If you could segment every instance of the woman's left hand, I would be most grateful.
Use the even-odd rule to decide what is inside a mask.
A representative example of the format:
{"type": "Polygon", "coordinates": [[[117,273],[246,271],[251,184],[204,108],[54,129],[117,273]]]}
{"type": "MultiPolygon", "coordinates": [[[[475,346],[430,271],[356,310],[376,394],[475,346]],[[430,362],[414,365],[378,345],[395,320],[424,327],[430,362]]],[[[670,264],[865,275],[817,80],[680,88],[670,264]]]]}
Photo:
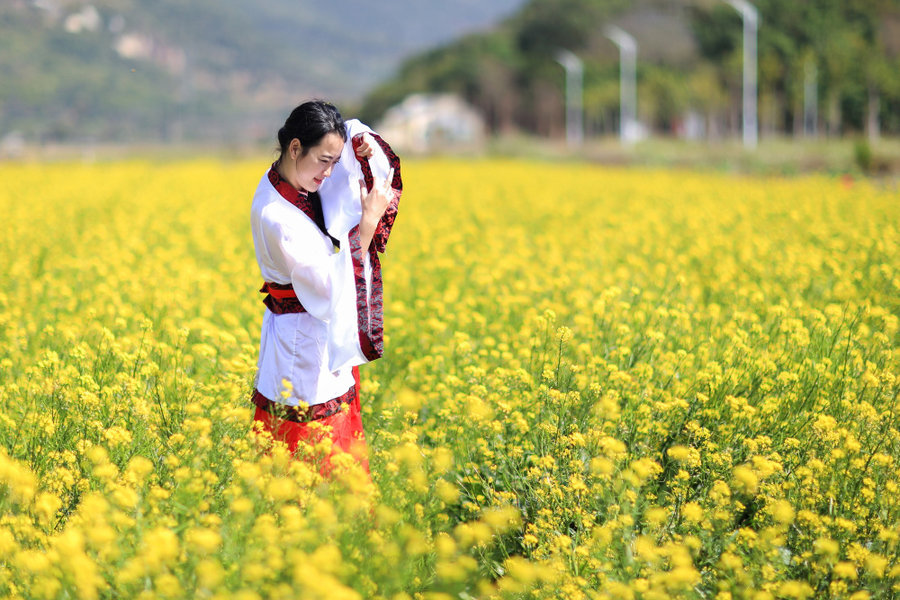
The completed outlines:
{"type": "Polygon", "coordinates": [[[364,180],[359,180],[360,188],[360,196],[362,213],[359,228],[361,247],[368,249],[382,216],[385,212],[393,198],[393,191],[391,186],[393,179],[394,169],[391,167],[385,180],[374,182],[372,189],[368,190],[364,180]]]}
{"type": "Polygon", "coordinates": [[[362,142],[355,150],[355,154],[360,158],[368,158],[372,156],[374,152],[374,148],[372,143],[370,143],[371,137],[367,134],[362,134],[362,142]]]}

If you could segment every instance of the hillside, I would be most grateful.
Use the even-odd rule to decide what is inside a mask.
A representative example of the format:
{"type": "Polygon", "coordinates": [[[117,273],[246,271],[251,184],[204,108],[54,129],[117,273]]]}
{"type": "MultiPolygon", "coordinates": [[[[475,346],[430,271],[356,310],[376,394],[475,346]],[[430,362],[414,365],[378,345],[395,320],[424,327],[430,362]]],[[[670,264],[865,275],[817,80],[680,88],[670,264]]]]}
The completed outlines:
{"type": "Polygon", "coordinates": [[[235,139],[269,135],[273,121],[300,98],[323,95],[345,106],[356,103],[366,91],[389,75],[404,57],[471,31],[486,28],[519,6],[523,0],[499,0],[489,3],[467,0],[367,3],[350,0],[335,0],[325,5],[308,0],[270,0],[253,4],[240,0],[156,0],[4,0],[0,8],[0,138],[16,130],[30,140],[126,140],[235,139]]]}

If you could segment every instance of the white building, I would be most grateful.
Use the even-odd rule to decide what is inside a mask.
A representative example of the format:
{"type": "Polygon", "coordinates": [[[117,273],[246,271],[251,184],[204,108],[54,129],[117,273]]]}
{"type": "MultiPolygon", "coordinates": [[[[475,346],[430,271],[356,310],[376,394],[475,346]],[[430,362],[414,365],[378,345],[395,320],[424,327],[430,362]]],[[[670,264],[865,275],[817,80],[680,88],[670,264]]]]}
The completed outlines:
{"type": "Polygon", "coordinates": [[[473,108],[456,95],[448,94],[416,94],[408,97],[401,103],[388,110],[383,119],[375,129],[399,151],[422,153],[470,149],[477,150],[483,146],[486,136],[486,127],[483,117],[473,108]]]}

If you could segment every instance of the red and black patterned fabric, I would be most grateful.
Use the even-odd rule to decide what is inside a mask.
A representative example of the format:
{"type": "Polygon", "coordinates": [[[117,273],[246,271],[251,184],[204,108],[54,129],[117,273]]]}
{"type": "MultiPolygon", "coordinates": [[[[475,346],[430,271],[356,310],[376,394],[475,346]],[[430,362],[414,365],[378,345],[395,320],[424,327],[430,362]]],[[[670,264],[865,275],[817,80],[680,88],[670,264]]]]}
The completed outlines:
{"type": "MultiPolygon", "coordinates": [[[[390,232],[398,213],[399,202],[402,191],[402,181],[399,157],[394,153],[392,149],[381,137],[374,133],[369,133],[384,152],[390,165],[394,170],[391,187],[394,196],[380,221],[373,238],[373,243],[377,252],[384,253],[390,232]]],[[[367,189],[371,190],[374,183],[374,178],[368,158],[357,156],[367,189]]],[[[364,134],[358,134],[352,138],[351,142],[355,151],[362,143],[364,134]]]]}
{"type": "Polygon", "coordinates": [[[367,360],[372,361],[380,358],[383,354],[383,306],[382,283],[380,261],[373,245],[368,250],[372,272],[371,290],[367,295],[367,286],[359,231],[359,227],[355,226],[349,233],[350,250],[353,265],[356,291],[358,336],[360,347],[367,360]]]}
{"type": "MultiPolygon", "coordinates": [[[[251,400],[257,407],[282,420],[297,423],[303,423],[326,418],[342,410],[343,405],[352,403],[358,396],[358,385],[354,384],[345,394],[320,404],[313,405],[306,408],[302,408],[272,401],[264,396],[255,388],[251,400]]],[[[355,378],[357,381],[359,376],[355,374],[355,378]]]]}
{"type": "MultiPolygon", "coordinates": [[[[361,248],[361,244],[358,225],[349,232],[350,248],[356,285],[358,330],[360,347],[365,357],[370,361],[380,358],[383,354],[383,291],[381,269],[378,253],[385,251],[389,235],[397,215],[402,188],[402,182],[399,158],[382,138],[376,134],[369,133],[384,152],[393,171],[391,186],[393,196],[374,234],[371,246],[366,249],[361,248]],[[367,286],[362,252],[368,252],[372,269],[371,289],[367,291],[367,286]]],[[[369,159],[356,154],[366,186],[370,191],[375,183],[369,159]]],[[[363,133],[353,137],[351,141],[355,151],[363,141],[363,133]]]]}

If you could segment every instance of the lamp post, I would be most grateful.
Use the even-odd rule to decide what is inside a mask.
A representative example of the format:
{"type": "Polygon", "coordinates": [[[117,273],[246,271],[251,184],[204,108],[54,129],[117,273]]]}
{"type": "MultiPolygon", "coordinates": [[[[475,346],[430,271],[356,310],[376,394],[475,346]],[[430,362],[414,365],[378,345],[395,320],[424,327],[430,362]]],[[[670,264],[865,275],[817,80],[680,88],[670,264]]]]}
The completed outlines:
{"type": "Polygon", "coordinates": [[[758,133],[757,114],[757,40],[759,21],[759,14],[755,7],[746,0],[724,0],[741,14],[743,22],[743,110],[742,121],[744,146],[748,148],[755,148],[757,144],[758,133]]]}
{"type": "Polygon", "coordinates": [[[576,55],[569,51],[563,49],[558,52],[556,60],[566,70],[566,92],[565,96],[566,112],[566,137],[568,145],[581,145],[584,136],[583,125],[583,103],[582,98],[583,76],[583,63],[576,55]]]}
{"type": "Polygon", "coordinates": [[[637,139],[638,133],[636,107],[636,68],[637,46],[635,38],[619,27],[611,25],[604,28],[604,35],[618,46],[620,53],[620,140],[624,143],[630,143],[637,139]]]}
{"type": "Polygon", "coordinates": [[[817,134],[818,114],[817,75],[817,68],[814,58],[808,57],[804,65],[804,91],[803,114],[803,132],[805,137],[815,137],[817,134]]]}

